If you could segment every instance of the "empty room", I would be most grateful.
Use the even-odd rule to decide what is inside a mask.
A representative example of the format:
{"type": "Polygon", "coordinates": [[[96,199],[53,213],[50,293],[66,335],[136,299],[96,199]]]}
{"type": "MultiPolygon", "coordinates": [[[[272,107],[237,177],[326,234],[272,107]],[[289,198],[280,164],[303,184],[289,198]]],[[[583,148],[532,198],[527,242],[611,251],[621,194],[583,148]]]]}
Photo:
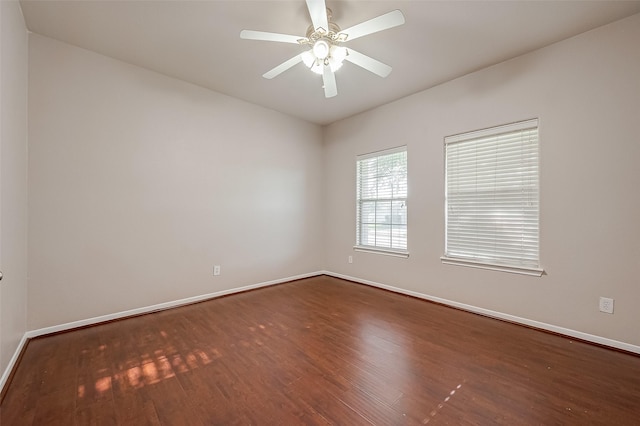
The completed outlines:
{"type": "Polygon", "coordinates": [[[637,425],[640,418],[640,23],[640,1],[583,1],[147,0],[1,0],[0,19],[0,425],[24,425],[637,425]]]}

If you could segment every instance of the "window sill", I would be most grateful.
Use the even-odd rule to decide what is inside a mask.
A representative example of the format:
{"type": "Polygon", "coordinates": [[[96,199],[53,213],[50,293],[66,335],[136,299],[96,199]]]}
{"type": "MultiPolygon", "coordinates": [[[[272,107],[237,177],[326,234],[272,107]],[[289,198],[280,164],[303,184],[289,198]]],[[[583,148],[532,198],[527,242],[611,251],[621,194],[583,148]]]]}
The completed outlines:
{"type": "Polygon", "coordinates": [[[543,275],[544,270],[540,268],[524,267],[510,266],[483,262],[465,259],[447,257],[442,255],[441,260],[443,264],[462,266],[497,271],[519,274],[539,277],[543,275]]]}
{"type": "Polygon", "coordinates": [[[405,258],[409,258],[409,252],[404,250],[384,249],[384,248],[365,246],[353,246],[355,251],[363,252],[367,252],[371,253],[384,255],[405,258]]]}

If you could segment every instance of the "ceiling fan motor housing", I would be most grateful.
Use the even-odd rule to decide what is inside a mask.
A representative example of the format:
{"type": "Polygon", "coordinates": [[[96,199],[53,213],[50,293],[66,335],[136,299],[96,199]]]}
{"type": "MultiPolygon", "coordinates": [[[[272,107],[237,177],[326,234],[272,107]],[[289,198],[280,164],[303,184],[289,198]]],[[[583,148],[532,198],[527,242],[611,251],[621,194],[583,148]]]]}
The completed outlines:
{"type": "Polygon", "coordinates": [[[311,50],[304,53],[302,57],[305,65],[317,74],[323,74],[323,66],[329,66],[333,72],[340,68],[348,52],[346,48],[339,46],[340,42],[346,41],[346,35],[340,33],[341,29],[336,23],[330,21],[332,14],[331,10],[327,7],[328,31],[323,28],[314,28],[313,24],[308,27],[305,39],[300,40],[300,44],[311,44],[311,50]]]}

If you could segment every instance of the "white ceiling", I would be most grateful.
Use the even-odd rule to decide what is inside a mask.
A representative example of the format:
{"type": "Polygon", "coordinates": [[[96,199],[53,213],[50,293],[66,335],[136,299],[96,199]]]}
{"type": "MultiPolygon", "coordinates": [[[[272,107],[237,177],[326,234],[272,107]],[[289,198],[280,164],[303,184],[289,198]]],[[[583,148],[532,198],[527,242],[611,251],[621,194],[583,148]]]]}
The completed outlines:
{"type": "Polygon", "coordinates": [[[346,45],[392,66],[392,74],[383,79],[348,62],[336,73],[338,96],[326,100],[322,88],[322,78],[299,64],[272,80],[261,78],[263,73],[302,51],[299,45],[239,39],[242,28],[304,36],[310,20],[304,0],[253,1],[239,0],[219,1],[172,1],[22,0],[21,5],[29,31],[56,39],[207,88],[319,124],[326,124],[358,113],[622,18],[640,12],[640,1],[397,1],[327,0],[335,22],[345,28],[395,9],[400,9],[406,17],[405,25],[357,39],[346,45]]]}

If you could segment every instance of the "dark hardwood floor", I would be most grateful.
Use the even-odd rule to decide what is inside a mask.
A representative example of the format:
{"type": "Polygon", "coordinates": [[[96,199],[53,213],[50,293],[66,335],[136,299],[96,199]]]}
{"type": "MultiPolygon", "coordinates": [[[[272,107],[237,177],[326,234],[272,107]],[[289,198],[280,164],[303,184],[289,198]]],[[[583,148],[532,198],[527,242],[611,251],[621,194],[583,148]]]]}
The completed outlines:
{"type": "Polygon", "coordinates": [[[30,341],[0,408],[1,425],[280,425],[317,424],[353,425],[496,424],[519,425],[640,425],[640,357],[626,354],[330,277],[315,277],[156,313],[30,341]]]}

